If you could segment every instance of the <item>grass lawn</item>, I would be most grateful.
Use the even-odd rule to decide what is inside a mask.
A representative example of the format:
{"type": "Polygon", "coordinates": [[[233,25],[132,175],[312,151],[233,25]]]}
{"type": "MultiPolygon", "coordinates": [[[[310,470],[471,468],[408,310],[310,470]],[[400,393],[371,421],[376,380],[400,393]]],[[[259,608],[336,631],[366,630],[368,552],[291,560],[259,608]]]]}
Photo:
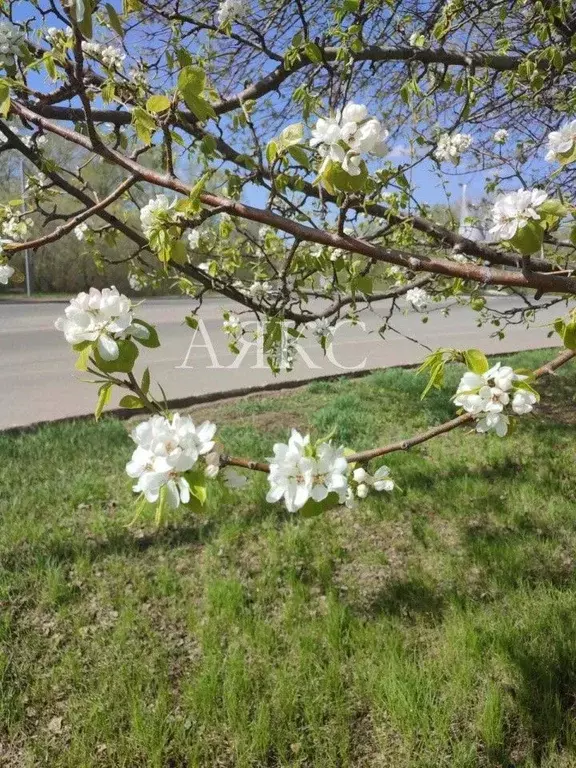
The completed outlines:
{"type": "MultiPolygon", "coordinates": [[[[570,364],[551,382],[540,382],[544,401],[536,417],[523,417],[518,430],[507,440],[459,432],[386,459],[401,490],[369,498],[354,512],[340,509],[307,521],[264,502],[265,478],[259,475],[249,491],[231,492],[216,482],[203,520],[180,515],[158,532],[149,519],[127,529],[132,510],[130,483],[122,469],[132,450],[125,424],[112,421],[51,426],[18,436],[0,435],[0,766],[254,768],[258,767],[455,768],[478,766],[576,767],[576,443],[574,438],[576,366],[570,364]]],[[[319,382],[289,393],[209,407],[196,416],[213,418],[233,453],[265,458],[291,425],[323,435],[336,425],[338,439],[359,450],[396,439],[454,415],[449,400],[460,372],[453,369],[447,390],[419,403],[423,381],[407,370],[388,370],[356,381],[319,382]]],[[[536,366],[553,352],[514,355],[514,366],[536,366]]]]}

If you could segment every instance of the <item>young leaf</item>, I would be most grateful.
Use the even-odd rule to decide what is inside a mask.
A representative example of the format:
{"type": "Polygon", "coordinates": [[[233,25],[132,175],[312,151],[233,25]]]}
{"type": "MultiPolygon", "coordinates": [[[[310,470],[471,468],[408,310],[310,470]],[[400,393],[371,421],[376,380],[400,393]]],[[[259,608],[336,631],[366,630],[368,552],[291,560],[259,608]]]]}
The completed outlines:
{"type": "Polygon", "coordinates": [[[125,35],[118,15],[116,11],[110,3],[106,3],[106,9],[108,14],[110,26],[121,38],[125,35]]]}
{"type": "Polygon", "coordinates": [[[154,114],[158,114],[167,111],[170,107],[171,103],[169,98],[165,95],[154,95],[149,98],[146,103],[146,107],[147,111],[154,114]]]}
{"type": "Polygon", "coordinates": [[[144,394],[148,394],[150,387],[151,380],[148,366],[144,371],[142,376],[141,385],[140,384],[141,389],[144,394]]]}
{"type": "Polygon", "coordinates": [[[95,418],[97,422],[99,419],[105,406],[107,405],[110,400],[113,384],[110,382],[105,382],[99,389],[99,394],[97,403],[95,411],[95,418]]]}
{"type": "Polygon", "coordinates": [[[136,339],[142,346],[149,348],[156,348],[160,346],[158,334],[155,327],[144,321],[140,319],[133,319],[133,324],[142,326],[148,330],[148,337],[144,339],[136,339]]]}
{"type": "Polygon", "coordinates": [[[468,369],[474,373],[478,374],[482,374],[489,370],[489,363],[485,355],[480,350],[474,349],[464,350],[464,360],[468,369]]]}
{"type": "Polygon", "coordinates": [[[120,400],[119,405],[124,408],[131,409],[138,409],[144,407],[142,402],[137,396],[131,395],[126,395],[120,400]]]}
{"type": "Polygon", "coordinates": [[[138,349],[135,344],[130,339],[118,341],[119,355],[117,359],[110,361],[103,360],[95,346],[93,353],[94,359],[98,368],[106,373],[121,372],[127,373],[132,371],[135,362],[139,353],[138,349]]]}

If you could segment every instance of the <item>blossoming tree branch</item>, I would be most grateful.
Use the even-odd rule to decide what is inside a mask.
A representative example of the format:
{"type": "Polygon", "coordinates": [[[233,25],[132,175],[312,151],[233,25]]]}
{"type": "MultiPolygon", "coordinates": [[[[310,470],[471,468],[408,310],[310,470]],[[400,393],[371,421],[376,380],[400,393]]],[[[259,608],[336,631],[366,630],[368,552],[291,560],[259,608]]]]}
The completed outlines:
{"type": "Polygon", "coordinates": [[[576,13],[568,0],[553,3],[489,2],[470,7],[458,0],[424,5],[408,0],[393,4],[376,0],[223,0],[219,2],[128,0],[103,3],[92,0],[28,0],[0,5],[0,153],[18,153],[27,163],[24,197],[0,205],[0,283],[23,279],[13,264],[17,253],[73,236],[100,262],[102,244],[119,246],[133,292],[167,279],[192,303],[185,321],[192,329],[207,290],[233,300],[244,309],[223,314],[223,328],[235,353],[244,334],[243,313],[258,316],[268,365],[277,373],[291,365],[299,339],[310,333],[325,351],[339,320],[358,321],[362,312],[387,299],[379,335],[398,333],[393,317],[410,307],[426,321],[429,311],[449,312],[445,300],[467,306],[501,338],[509,324],[532,326],[542,308],[557,307],[557,318],[550,328],[562,350],[542,369],[517,371],[499,362],[491,368],[483,350],[436,349],[423,357],[424,392],[442,385],[445,364],[456,361],[467,366],[453,399],[455,417],[450,421],[386,447],[338,446],[330,436],[313,437],[293,431],[266,462],[228,455],[213,424],[170,412],[162,386],[134,368],[138,358],[161,343],[142,306],[112,287],[78,294],[55,325],[77,354],[76,366],[98,384],[97,418],[116,390],[126,390],[119,404],[150,413],[131,433],[136,446],[126,469],[142,502],[155,504],[158,520],[169,507],[201,508],[216,475],[239,489],[254,470],[268,474],[270,502],[283,502],[288,511],[311,515],[337,504],[352,506],[372,492],[393,492],[394,480],[379,458],[468,425],[483,439],[504,438],[513,422],[528,417],[538,405],[537,381],[576,356],[574,179],[576,152],[576,92],[574,88],[576,13]],[[473,170],[483,180],[485,199],[482,209],[458,222],[451,206],[435,207],[426,196],[432,179],[449,194],[456,178],[473,170]],[[499,310],[485,300],[488,286],[519,299],[511,309],[499,310]],[[113,170],[113,186],[102,195],[91,180],[100,164],[113,170]]]}

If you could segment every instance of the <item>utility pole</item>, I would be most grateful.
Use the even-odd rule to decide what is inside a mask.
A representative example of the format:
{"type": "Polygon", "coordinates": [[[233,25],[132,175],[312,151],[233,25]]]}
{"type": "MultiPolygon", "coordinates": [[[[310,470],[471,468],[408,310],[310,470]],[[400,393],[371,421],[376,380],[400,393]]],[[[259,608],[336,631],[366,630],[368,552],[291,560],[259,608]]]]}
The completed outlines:
{"type": "MultiPolygon", "coordinates": [[[[25,263],[26,294],[29,298],[31,295],[31,277],[30,260],[29,251],[27,248],[24,253],[25,263]]],[[[25,195],[25,181],[24,162],[24,158],[20,157],[20,170],[21,190],[22,198],[24,201],[25,195]]]]}

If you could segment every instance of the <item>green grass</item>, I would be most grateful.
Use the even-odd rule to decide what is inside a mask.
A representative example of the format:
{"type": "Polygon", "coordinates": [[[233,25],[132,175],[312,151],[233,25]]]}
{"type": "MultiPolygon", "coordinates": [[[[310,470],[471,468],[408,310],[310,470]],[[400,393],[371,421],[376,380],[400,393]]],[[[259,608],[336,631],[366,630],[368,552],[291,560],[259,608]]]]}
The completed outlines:
{"type": "MultiPolygon", "coordinates": [[[[158,532],[148,519],[129,529],[133,498],[123,468],[132,448],[124,424],[112,421],[49,426],[30,434],[0,437],[0,766],[222,768],[341,767],[374,768],[576,767],[576,456],[574,435],[576,370],[572,366],[543,388],[546,397],[537,417],[524,417],[517,432],[506,440],[461,432],[430,442],[409,453],[390,455],[387,462],[402,490],[367,500],[356,512],[337,510],[317,519],[302,520],[264,502],[264,477],[258,477],[249,491],[233,494],[216,481],[204,519],[180,515],[158,532]]],[[[291,425],[323,434],[336,425],[338,438],[359,449],[399,438],[454,414],[449,399],[459,372],[451,371],[448,389],[419,404],[422,381],[406,370],[389,370],[356,381],[318,382],[295,392],[207,408],[198,417],[213,416],[228,447],[236,453],[263,458],[291,425]]],[[[552,353],[517,354],[513,364],[534,366],[552,353]]]]}

